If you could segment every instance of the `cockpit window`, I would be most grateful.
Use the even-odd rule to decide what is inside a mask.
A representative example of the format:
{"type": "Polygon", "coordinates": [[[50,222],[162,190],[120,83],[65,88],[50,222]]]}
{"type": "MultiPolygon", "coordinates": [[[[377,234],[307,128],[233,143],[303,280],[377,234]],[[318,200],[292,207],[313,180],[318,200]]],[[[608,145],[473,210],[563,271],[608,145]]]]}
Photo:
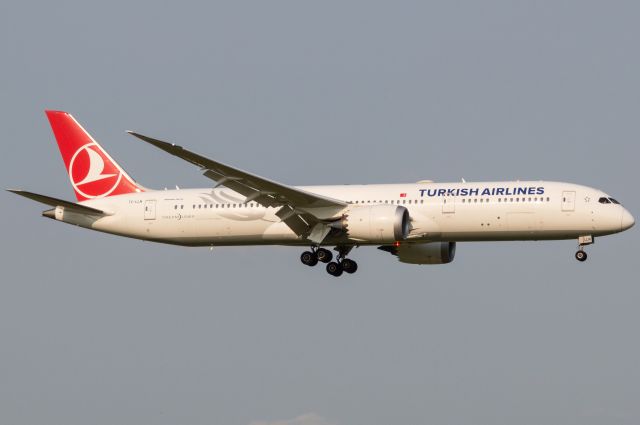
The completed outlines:
{"type": "Polygon", "coordinates": [[[609,199],[605,197],[600,197],[598,201],[598,202],[603,204],[607,204],[611,203],[609,199]]]}
{"type": "Polygon", "coordinates": [[[614,204],[620,204],[618,201],[613,198],[607,198],[614,204]]]}

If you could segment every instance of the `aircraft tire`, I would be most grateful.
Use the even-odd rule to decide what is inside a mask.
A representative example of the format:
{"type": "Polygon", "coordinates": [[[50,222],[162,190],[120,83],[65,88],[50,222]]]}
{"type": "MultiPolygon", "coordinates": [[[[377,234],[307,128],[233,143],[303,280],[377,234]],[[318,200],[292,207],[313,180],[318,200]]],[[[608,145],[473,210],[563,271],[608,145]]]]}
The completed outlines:
{"type": "Polygon", "coordinates": [[[344,271],[350,274],[352,274],[356,272],[358,268],[358,266],[356,262],[352,260],[348,259],[344,259],[342,262],[342,267],[344,271]]]}
{"type": "Polygon", "coordinates": [[[583,262],[587,260],[587,256],[588,257],[586,252],[582,250],[578,250],[575,255],[575,257],[578,261],[583,262]]]}
{"type": "Polygon", "coordinates": [[[326,267],[327,272],[331,275],[337,277],[341,276],[343,272],[343,270],[342,265],[336,262],[329,262],[326,267]]]}
{"type": "Polygon", "coordinates": [[[316,253],[318,260],[324,263],[329,263],[333,258],[333,254],[328,249],[322,248],[318,248],[316,252],[316,253]]]}
{"type": "Polygon", "coordinates": [[[300,258],[302,263],[308,266],[315,266],[318,262],[318,258],[316,254],[310,251],[305,251],[301,254],[300,258]]]}

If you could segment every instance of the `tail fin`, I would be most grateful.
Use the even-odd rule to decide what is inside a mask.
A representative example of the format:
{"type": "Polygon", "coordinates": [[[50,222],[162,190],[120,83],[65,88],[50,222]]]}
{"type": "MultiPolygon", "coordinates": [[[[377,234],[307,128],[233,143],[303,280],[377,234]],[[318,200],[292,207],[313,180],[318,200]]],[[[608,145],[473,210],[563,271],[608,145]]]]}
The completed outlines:
{"type": "Polygon", "coordinates": [[[46,110],[45,112],[50,123],[57,142],[73,188],[79,202],[91,199],[143,191],[91,136],[68,112],[46,110]]]}

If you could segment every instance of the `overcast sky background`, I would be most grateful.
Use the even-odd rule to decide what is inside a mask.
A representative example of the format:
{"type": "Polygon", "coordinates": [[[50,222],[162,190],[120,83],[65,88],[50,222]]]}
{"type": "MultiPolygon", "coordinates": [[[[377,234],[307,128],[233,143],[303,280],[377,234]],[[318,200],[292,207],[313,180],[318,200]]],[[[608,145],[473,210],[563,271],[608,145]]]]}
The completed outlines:
{"type": "MultiPolygon", "coordinates": [[[[216,424],[375,425],[404,424],[632,424],[640,422],[640,290],[637,277],[637,230],[596,240],[584,265],[574,260],[576,241],[459,244],[455,262],[441,266],[411,266],[373,248],[359,248],[351,255],[361,264],[357,274],[338,279],[299,263],[300,249],[283,247],[194,249],[159,245],[91,232],[39,217],[45,207],[5,192],[0,195],[4,217],[0,222],[0,422],[10,424],[216,424]]],[[[134,178],[147,187],[204,187],[211,184],[195,167],[126,135],[128,128],[184,145],[198,152],[285,183],[312,184],[475,180],[544,179],[576,182],[603,189],[621,201],[637,218],[640,213],[637,184],[640,96],[640,3],[633,1],[486,1],[482,2],[274,1],[185,2],[129,1],[0,2],[0,123],[3,150],[0,169],[1,184],[73,200],[73,194],[43,109],[69,110],[134,178]]]]}

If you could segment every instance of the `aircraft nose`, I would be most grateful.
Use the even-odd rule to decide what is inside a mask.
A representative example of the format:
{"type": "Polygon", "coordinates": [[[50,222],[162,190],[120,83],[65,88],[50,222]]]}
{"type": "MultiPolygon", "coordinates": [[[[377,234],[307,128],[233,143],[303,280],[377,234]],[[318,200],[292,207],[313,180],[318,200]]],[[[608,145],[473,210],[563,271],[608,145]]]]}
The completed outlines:
{"type": "Polygon", "coordinates": [[[629,211],[623,208],[623,210],[621,216],[621,231],[627,230],[628,229],[632,227],[635,223],[634,217],[633,217],[629,211]]]}

